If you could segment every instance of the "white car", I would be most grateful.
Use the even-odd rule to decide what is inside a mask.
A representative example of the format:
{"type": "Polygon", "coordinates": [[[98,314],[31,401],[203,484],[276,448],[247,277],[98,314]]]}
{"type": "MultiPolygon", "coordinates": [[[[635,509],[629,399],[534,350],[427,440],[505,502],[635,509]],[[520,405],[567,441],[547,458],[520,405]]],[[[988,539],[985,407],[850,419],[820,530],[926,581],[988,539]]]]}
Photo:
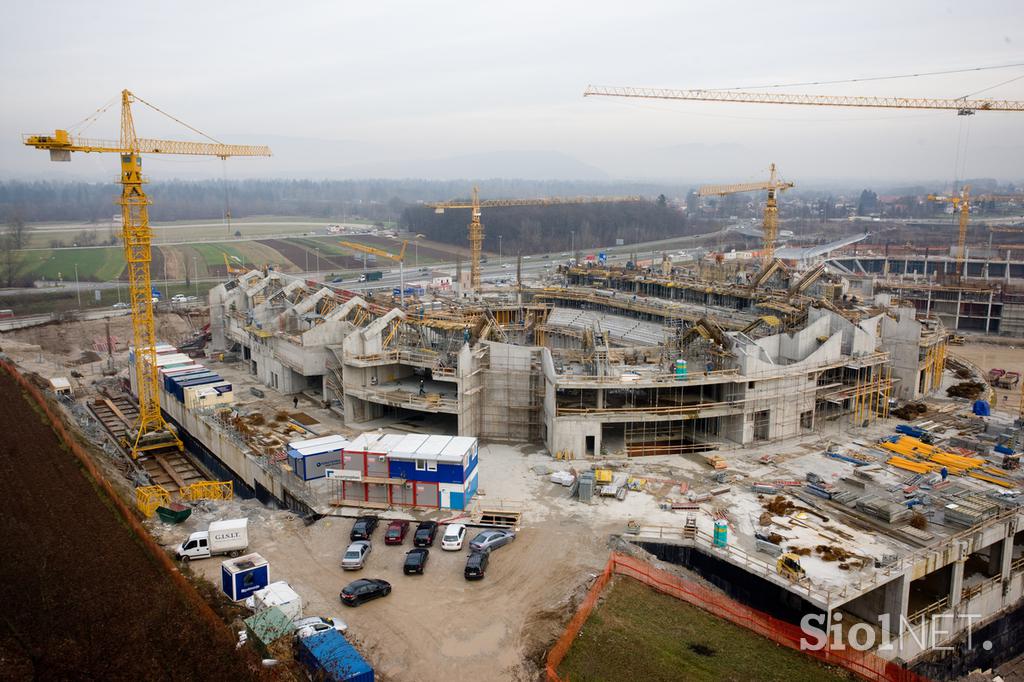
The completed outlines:
{"type": "Polygon", "coordinates": [[[454,523],[447,525],[441,540],[441,547],[443,550],[454,551],[460,550],[463,545],[467,530],[466,525],[454,523]]]}
{"type": "Polygon", "coordinates": [[[171,301],[174,303],[182,303],[187,302],[188,298],[182,294],[177,294],[172,297],[171,301]]]}
{"type": "Polygon", "coordinates": [[[347,631],[347,624],[342,619],[327,617],[304,617],[293,621],[296,637],[300,639],[322,632],[333,629],[343,633],[347,631]]]}
{"type": "Polygon", "coordinates": [[[122,309],[130,307],[128,303],[124,302],[116,302],[118,303],[114,303],[111,307],[115,309],[122,309]]]}

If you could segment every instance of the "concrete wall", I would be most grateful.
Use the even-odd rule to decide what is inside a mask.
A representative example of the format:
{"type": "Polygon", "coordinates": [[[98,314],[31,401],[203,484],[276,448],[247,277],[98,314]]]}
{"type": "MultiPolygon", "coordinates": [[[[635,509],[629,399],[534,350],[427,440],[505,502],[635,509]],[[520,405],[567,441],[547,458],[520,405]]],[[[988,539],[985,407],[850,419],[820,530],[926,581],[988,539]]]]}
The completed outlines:
{"type": "Polygon", "coordinates": [[[898,311],[898,316],[895,320],[888,316],[883,317],[881,321],[881,348],[890,354],[890,365],[892,369],[892,377],[895,382],[893,396],[901,400],[915,400],[922,394],[918,391],[920,375],[920,349],[921,327],[916,318],[916,314],[913,308],[903,308],[898,311]]]}

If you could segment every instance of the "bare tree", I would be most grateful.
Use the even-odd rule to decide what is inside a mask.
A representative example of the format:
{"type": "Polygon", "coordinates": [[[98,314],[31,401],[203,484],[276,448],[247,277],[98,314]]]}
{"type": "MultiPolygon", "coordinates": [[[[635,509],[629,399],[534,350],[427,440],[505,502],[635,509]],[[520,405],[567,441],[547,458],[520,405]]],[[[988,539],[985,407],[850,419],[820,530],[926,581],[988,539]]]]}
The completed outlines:
{"type": "Polygon", "coordinates": [[[24,248],[28,229],[23,219],[20,214],[14,214],[8,221],[8,234],[12,237],[15,249],[20,249],[24,248]]]}
{"type": "Polygon", "coordinates": [[[6,283],[6,287],[12,287],[17,267],[15,238],[11,232],[0,236],[0,266],[3,272],[3,279],[6,283]]]}

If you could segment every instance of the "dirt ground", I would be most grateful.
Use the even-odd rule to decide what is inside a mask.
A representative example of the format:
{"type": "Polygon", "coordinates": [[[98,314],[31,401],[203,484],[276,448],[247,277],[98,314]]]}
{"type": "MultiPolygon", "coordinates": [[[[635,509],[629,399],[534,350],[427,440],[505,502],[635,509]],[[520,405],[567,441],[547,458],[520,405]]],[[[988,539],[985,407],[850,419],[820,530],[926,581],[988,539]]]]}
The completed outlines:
{"type": "Polygon", "coordinates": [[[229,630],[215,631],[209,623],[196,615],[187,599],[108,504],[71,453],[62,448],[52,430],[22,396],[19,386],[5,373],[0,373],[0,520],[0,534],[4,539],[4,556],[0,564],[0,582],[5,588],[4,616],[0,621],[0,678],[50,680],[144,680],[255,679],[257,675],[234,650],[229,630]]]}
{"type": "MultiPolygon", "coordinates": [[[[107,332],[105,320],[87,320],[62,323],[57,323],[0,333],[0,348],[18,358],[19,364],[29,370],[38,372],[45,377],[67,376],[71,367],[86,375],[99,374],[106,359],[106,352],[96,344],[105,344],[107,332]],[[89,353],[98,353],[98,358],[89,353]]],[[[186,318],[176,313],[160,313],[155,316],[157,338],[170,343],[178,342],[190,334],[192,327],[186,318]]],[[[123,370],[127,364],[127,348],[132,342],[131,318],[125,315],[110,318],[110,334],[114,341],[116,367],[123,370]]],[[[206,322],[205,318],[197,318],[193,324],[200,328],[206,322]]]]}
{"type": "MultiPolygon", "coordinates": [[[[984,373],[993,368],[1000,368],[1024,373],[1024,347],[999,345],[984,343],[973,342],[958,346],[949,346],[949,352],[953,355],[960,356],[978,366],[984,373]]],[[[1020,407],[1021,390],[1024,379],[1012,390],[996,389],[997,404],[993,406],[997,411],[1017,414],[1020,407]]]]}
{"type": "MultiPolygon", "coordinates": [[[[462,577],[467,551],[445,552],[436,541],[423,576],[402,575],[403,554],[411,547],[411,534],[402,547],[383,544],[383,522],[373,536],[374,547],[363,571],[343,572],[339,565],[353,520],[329,516],[309,526],[290,513],[267,510],[255,501],[220,503],[209,512],[197,511],[185,526],[168,527],[152,522],[158,541],[170,547],[211,520],[243,516],[250,517],[250,548],[270,560],[272,580],[287,580],[305,600],[305,614],[339,616],[351,626],[348,633],[384,680],[449,680],[453,679],[538,680],[540,659],[561,630],[592,578],[602,570],[608,557],[607,536],[622,529],[622,521],[587,518],[565,502],[567,489],[549,483],[529,469],[537,462],[551,458],[510,447],[489,445],[481,453],[482,501],[495,502],[509,492],[531,492],[522,527],[514,543],[494,551],[485,580],[469,583],[462,577]],[[382,578],[394,585],[392,595],[352,608],[341,606],[338,592],[348,582],[363,577],[382,578]]],[[[192,569],[211,579],[219,577],[220,562],[213,559],[192,563],[192,569]]],[[[411,516],[388,512],[389,517],[411,516]]],[[[470,529],[469,539],[478,531],[470,529]]]]}

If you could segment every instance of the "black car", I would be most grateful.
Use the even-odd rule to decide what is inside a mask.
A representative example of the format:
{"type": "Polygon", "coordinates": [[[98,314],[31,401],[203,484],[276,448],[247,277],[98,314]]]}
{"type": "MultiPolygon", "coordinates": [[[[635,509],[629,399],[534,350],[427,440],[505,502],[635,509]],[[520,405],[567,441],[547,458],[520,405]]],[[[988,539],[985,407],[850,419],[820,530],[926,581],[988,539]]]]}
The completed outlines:
{"type": "Polygon", "coordinates": [[[476,580],[483,579],[485,574],[489,559],[489,552],[473,552],[468,557],[464,572],[465,579],[470,580],[476,580]]]}
{"type": "Polygon", "coordinates": [[[365,540],[369,540],[379,521],[378,517],[374,516],[359,516],[356,520],[350,533],[350,541],[365,540]]]}
{"type": "Polygon", "coordinates": [[[363,602],[388,595],[391,591],[391,585],[386,581],[378,579],[360,579],[350,583],[343,588],[340,594],[340,598],[342,603],[348,606],[357,606],[363,602]]]}
{"type": "Polygon", "coordinates": [[[407,575],[416,573],[423,574],[425,566],[429,557],[429,550],[424,548],[414,548],[407,552],[403,568],[403,572],[407,575]]]}
{"type": "Polygon", "coordinates": [[[413,543],[415,547],[428,547],[432,546],[437,533],[438,525],[436,521],[424,521],[419,524],[415,532],[413,543]]]}

